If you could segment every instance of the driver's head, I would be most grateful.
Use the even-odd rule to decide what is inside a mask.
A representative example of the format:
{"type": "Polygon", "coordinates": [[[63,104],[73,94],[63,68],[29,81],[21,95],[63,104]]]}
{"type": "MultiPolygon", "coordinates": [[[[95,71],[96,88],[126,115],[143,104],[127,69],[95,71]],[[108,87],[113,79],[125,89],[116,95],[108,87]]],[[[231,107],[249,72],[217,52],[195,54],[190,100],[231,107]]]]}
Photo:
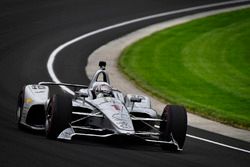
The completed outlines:
{"type": "Polygon", "coordinates": [[[102,95],[105,97],[112,96],[112,88],[107,84],[99,84],[101,85],[96,85],[96,87],[94,89],[95,95],[98,96],[101,94],[102,95]]]}

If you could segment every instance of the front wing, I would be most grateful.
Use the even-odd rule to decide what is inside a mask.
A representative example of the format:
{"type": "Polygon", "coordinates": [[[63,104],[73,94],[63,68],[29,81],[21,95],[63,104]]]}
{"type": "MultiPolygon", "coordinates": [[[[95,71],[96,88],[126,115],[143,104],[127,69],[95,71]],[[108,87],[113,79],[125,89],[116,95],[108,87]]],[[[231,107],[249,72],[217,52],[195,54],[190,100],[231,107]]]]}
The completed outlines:
{"type": "MultiPolygon", "coordinates": [[[[72,140],[73,135],[74,136],[81,136],[96,137],[105,138],[113,136],[121,136],[134,137],[138,138],[147,142],[162,144],[167,144],[174,145],[176,146],[178,150],[183,150],[179,148],[178,144],[173,138],[169,141],[165,141],[159,140],[160,133],[158,125],[153,126],[145,122],[152,121],[158,122],[162,121],[161,119],[149,118],[145,118],[133,117],[135,116],[131,117],[132,120],[141,121],[145,123],[153,128],[155,132],[143,131],[137,131],[129,132],[127,131],[124,133],[119,132],[100,128],[93,128],[85,126],[75,126],[71,124],[70,127],[62,131],[57,138],[59,139],[66,140],[72,140]]],[[[73,114],[77,114],[86,116],[91,117],[104,117],[99,113],[94,113],[96,114],[90,113],[81,113],[73,112],[73,114]]]]}

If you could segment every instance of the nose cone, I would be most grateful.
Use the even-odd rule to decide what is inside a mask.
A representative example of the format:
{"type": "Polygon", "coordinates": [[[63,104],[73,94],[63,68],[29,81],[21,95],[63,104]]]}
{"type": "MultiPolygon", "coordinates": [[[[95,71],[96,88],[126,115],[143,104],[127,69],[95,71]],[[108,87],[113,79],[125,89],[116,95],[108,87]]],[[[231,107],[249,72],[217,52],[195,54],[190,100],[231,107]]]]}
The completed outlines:
{"type": "MultiPolygon", "coordinates": [[[[129,114],[128,113],[126,108],[122,105],[120,105],[120,110],[115,109],[115,110],[112,115],[111,114],[109,118],[120,130],[133,131],[134,131],[133,125],[129,114]]],[[[116,108],[115,106],[114,108],[116,108]]]]}
{"type": "Polygon", "coordinates": [[[98,105],[101,110],[103,113],[110,121],[114,126],[119,133],[128,134],[133,134],[134,132],[134,128],[129,113],[126,108],[119,100],[111,98],[103,98],[103,102],[100,98],[99,103],[98,105]]]}

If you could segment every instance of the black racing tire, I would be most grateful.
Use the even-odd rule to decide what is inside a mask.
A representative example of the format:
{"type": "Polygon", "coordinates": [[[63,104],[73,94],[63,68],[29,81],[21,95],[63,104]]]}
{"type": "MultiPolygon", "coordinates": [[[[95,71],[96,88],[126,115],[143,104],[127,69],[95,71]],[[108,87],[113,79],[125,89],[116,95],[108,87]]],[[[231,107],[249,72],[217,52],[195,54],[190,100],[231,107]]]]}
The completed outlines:
{"type": "Polygon", "coordinates": [[[25,88],[24,86],[20,92],[19,91],[17,104],[16,115],[17,125],[19,129],[23,129],[24,127],[25,126],[21,124],[21,120],[23,108],[24,102],[24,96],[25,88]]]}
{"type": "Polygon", "coordinates": [[[45,131],[46,137],[50,139],[56,139],[60,133],[64,130],[69,127],[69,123],[71,122],[72,116],[72,98],[66,95],[53,95],[50,101],[46,111],[45,114],[46,114],[45,131]]]}
{"type": "MultiPolygon", "coordinates": [[[[187,126],[187,114],[186,110],[183,106],[175,105],[167,105],[164,109],[161,118],[163,120],[160,125],[160,132],[161,132],[160,136],[160,140],[166,141],[170,141],[173,139],[172,138],[178,143],[179,149],[183,149],[184,144],[186,136],[187,126]]],[[[174,151],[178,151],[178,149],[175,145],[167,144],[161,144],[162,149],[165,150],[174,151]]]]}

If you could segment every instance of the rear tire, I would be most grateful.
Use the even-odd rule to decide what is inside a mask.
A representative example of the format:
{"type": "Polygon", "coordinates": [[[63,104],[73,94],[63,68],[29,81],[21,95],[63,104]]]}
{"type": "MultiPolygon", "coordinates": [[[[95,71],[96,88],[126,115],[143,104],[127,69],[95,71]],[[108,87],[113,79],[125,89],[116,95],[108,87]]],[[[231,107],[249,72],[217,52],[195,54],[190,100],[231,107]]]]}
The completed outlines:
{"type": "Polygon", "coordinates": [[[18,96],[18,99],[16,113],[17,125],[19,129],[23,129],[24,127],[25,126],[21,124],[21,120],[23,107],[24,103],[24,94],[25,86],[20,92],[18,96]]]}
{"type": "Polygon", "coordinates": [[[72,116],[72,100],[69,96],[63,95],[53,95],[46,111],[46,118],[45,127],[46,137],[50,139],[56,139],[61,132],[65,129],[69,127],[69,123],[71,122],[72,116]]]}
{"type": "MultiPolygon", "coordinates": [[[[176,105],[167,105],[164,109],[161,118],[163,120],[160,125],[160,130],[161,134],[160,136],[160,140],[166,141],[170,141],[173,139],[178,143],[179,149],[182,149],[183,148],[186,136],[187,126],[187,115],[186,110],[184,107],[176,105]]],[[[168,144],[161,144],[161,146],[163,150],[178,151],[178,147],[174,145],[168,144]]]]}

